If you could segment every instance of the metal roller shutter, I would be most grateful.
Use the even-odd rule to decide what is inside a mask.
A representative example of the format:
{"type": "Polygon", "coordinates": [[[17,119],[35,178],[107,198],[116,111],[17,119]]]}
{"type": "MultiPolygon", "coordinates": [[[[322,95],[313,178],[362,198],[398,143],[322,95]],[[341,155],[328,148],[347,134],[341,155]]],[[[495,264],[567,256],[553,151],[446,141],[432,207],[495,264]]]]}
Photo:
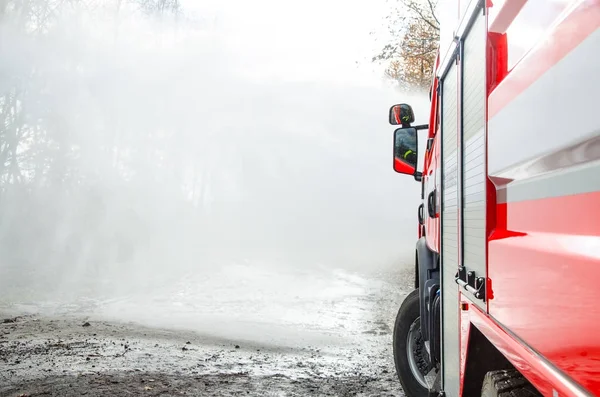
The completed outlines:
{"type": "MultiPolygon", "coordinates": [[[[468,271],[475,271],[476,277],[486,277],[486,167],[485,112],[486,90],[485,84],[486,38],[485,17],[480,14],[474,22],[464,42],[463,64],[462,135],[462,156],[463,160],[462,169],[463,176],[462,187],[463,260],[463,264],[468,271]]],[[[487,306],[484,301],[475,299],[474,302],[485,311],[487,306]]]]}
{"type": "Polygon", "coordinates": [[[458,87],[457,76],[457,66],[453,65],[444,78],[442,88],[442,160],[443,164],[442,231],[442,304],[443,338],[443,386],[447,396],[458,397],[459,387],[459,338],[458,285],[453,281],[458,267],[458,152],[457,128],[458,124],[457,113],[457,91],[458,87]]]}

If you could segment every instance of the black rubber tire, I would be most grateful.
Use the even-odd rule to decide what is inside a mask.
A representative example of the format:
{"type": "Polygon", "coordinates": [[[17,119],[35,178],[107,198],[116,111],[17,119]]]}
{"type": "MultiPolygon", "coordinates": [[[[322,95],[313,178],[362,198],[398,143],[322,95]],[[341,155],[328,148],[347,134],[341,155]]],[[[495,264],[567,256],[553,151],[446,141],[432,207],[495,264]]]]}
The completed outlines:
{"type": "Polygon", "coordinates": [[[485,375],[482,387],[481,397],[539,397],[543,396],[533,387],[529,381],[516,370],[501,370],[497,371],[490,371],[485,375]]]}
{"type": "Polygon", "coordinates": [[[429,395],[427,389],[422,386],[412,374],[409,364],[407,354],[407,338],[411,325],[416,319],[420,317],[419,296],[419,291],[418,289],[411,292],[405,299],[401,305],[396,317],[393,335],[393,350],[396,372],[404,392],[407,397],[426,397],[429,395]]]}

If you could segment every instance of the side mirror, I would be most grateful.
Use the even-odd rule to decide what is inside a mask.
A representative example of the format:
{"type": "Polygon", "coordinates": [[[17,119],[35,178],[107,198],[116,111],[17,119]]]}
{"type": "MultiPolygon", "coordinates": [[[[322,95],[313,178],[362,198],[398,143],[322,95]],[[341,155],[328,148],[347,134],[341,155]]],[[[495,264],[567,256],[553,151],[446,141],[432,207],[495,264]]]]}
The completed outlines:
{"type": "Polygon", "coordinates": [[[389,123],[392,125],[397,125],[408,126],[415,121],[414,114],[413,110],[411,106],[407,104],[398,104],[391,107],[389,111],[389,123]]]}
{"type": "Polygon", "coordinates": [[[405,128],[399,128],[394,131],[394,154],[393,167],[396,172],[409,175],[417,175],[418,143],[417,129],[413,127],[407,127],[405,128]]]}

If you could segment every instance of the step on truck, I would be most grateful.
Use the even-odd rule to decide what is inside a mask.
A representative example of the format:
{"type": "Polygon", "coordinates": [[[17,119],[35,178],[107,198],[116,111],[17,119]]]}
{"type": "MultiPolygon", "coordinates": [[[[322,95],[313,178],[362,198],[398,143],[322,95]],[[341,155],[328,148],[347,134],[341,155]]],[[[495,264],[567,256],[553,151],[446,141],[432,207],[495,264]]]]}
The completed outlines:
{"type": "Polygon", "coordinates": [[[415,286],[401,305],[395,323],[393,343],[397,374],[406,396],[547,396],[551,397],[600,395],[600,99],[600,0],[439,0],[435,11],[440,24],[440,42],[431,84],[429,124],[414,126],[415,116],[409,104],[400,103],[389,108],[389,122],[397,128],[394,132],[393,167],[396,172],[411,176],[421,184],[421,203],[418,209],[418,237],[415,253],[415,286]]]}

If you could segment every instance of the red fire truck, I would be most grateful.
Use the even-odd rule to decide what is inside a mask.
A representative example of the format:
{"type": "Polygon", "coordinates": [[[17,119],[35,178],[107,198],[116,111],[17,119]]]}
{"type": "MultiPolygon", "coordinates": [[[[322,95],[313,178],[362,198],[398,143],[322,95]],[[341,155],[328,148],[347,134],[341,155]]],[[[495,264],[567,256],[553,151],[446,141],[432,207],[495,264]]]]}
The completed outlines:
{"type": "Polygon", "coordinates": [[[399,127],[394,133],[394,170],[420,181],[422,202],[418,210],[419,238],[416,245],[415,288],[403,301],[395,323],[393,342],[397,374],[407,396],[581,396],[600,395],[600,101],[596,95],[600,92],[600,0],[439,0],[436,13],[440,23],[440,46],[432,81],[429,124],[413,126],[415,117],[409,104],[392,105],[389,114],[390,123],[399,127]],[[424,169],[418,170],[416,152],[424,151],[424,169]]]}

